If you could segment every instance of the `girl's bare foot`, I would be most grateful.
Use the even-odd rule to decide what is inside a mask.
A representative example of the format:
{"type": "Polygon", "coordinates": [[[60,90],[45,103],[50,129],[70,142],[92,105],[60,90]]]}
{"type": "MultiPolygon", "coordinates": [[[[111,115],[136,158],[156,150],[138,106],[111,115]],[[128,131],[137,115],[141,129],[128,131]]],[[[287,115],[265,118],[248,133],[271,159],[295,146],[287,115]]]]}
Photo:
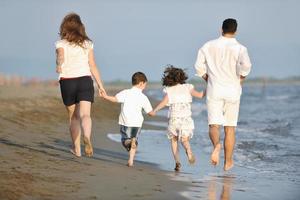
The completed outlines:
{"type": "Polygon", "coordinates": [[[219,156],[221,148],[221,144],[219,144],[221,143],[217,144],[213,151],[211,155],[211,164],[214,165],[218,165],[219,163],[219,156]]]}
{"type": "Polygon", "coordinates": [[[181,167],[181,163],[180,162],[176,162],[174,170],[177,172],[179,172],[181,167]]]}
{"type": "Polygon", "coordinates": [[[194,164],[196,160],[194,155],[193,155],[192,151],[188,151],[190,152],[186,151],[187,157],[188,155],[188,160],[190,164],[194,164]]]}
{"type": "Polygon", "coordinates": [[[224,171],[227,171],[231,169],[232,167],[233,169],[234,163],[232,159],[229,163],[228,160],[226,163],[225,161],[224,167],[224,171]]]}
{"type": "Polygon", "coordinates": [[[84,137],[85,152],[85,154],[88,158],[89,157],[93,156],[93,148],[91,142],[88,138],[84,137]]]}
{"type": "Polygon", "coordinates": [[[80,152],[76,152],[75,149],[71,148],[73,149],[70,149],[70,152],[77,157],[81,157],[81,153],[80,152]]]}

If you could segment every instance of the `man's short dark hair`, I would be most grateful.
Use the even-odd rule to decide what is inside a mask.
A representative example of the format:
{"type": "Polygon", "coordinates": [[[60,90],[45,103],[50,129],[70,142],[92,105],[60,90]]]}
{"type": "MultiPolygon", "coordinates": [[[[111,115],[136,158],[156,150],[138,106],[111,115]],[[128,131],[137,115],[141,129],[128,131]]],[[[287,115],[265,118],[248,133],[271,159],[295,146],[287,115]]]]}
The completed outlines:
{"type": "Polygon", "coordinates": [[[222,27],[223,33],[223,34],[230,33],[232,34],[236,32],[237,28],[237,21],[235,19],[229,18],[225,20],[224,19],[222,27]]]}
{"type": "Polygon", "coordinates": [[[144,73],[140,72],[137,72],[133,74],[132,77],[132,85],[136,85],[140,83],[140,82],[144,82],[144,83],[148,81],[146,75],[144,73]]]}

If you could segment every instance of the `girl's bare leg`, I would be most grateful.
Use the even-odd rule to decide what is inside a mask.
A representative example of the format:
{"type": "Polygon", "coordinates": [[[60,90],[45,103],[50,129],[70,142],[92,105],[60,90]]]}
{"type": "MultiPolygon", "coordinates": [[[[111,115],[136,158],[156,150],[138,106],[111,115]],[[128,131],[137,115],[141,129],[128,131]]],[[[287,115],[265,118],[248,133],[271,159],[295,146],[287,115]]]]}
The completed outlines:
{"type": "Polygon", "coordinates": [[[182,137],[181,140],[182,144],[186,151],[186,153],[188,157],[189,162],[190,164],[194,164],[195,162],[195,156],[193,154],[189,141],[190,138],[188,137],[182,137]]]}
{"type": "Polygon", "coordinates": [[[173,136],[171,140],[171,146],[173,155],[175,162],[176,163],[180,163],[179,153],[178,146],[178,138],[177,136],[173,136]]]}
{"type": "Polygon", "coordinates": [[[72,141],[72,149],[73,153],[77,156],[81,156],[80,138],[81,134],[80,120],[79,113],[79,105],[74,104],[70,106],[68,106],[66,107],[68,112],[69,118],[69,129],[72,141]]]}
{"type": "Polygon", "coordinates": [[[79,106],[79,111],[81,126],[83,130],[84,139],[85,149],[85,154],[89,157],[93,155],[93,150],[91,142],[91,138],[92,122],[90,115],[91,107],[91,102],[87,101],[80,101],[79,106]]]}

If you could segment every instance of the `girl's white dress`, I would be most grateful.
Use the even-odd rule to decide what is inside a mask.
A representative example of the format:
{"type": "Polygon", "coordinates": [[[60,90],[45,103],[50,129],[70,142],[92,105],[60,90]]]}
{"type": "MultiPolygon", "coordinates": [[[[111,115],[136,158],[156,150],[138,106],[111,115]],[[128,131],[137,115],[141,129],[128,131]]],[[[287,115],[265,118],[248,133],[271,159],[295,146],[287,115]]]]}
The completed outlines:
{"type": "Polygon", "coordinates": [[[191,84],[177,84],[177,85],[165,88],[164,91],[168,96],[169,102],[168,101],[169,110],[168,119],[169,117],[168,130],[168,138],[170,139],[175,136],[178,136],[179,138],[183,137],[187,137],[191,138],[193,137],[194,123],[192,116],[191,107],[192,99],[191,90],[195,87],[191,84]]]}

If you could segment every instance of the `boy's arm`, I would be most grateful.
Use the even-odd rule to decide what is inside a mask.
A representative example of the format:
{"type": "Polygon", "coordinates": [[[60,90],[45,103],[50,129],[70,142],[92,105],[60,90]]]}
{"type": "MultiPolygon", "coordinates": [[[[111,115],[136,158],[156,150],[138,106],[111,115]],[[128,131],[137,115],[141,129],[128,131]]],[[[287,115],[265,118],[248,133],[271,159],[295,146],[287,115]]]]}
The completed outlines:
{"type": "Polygon", "coordinates": [[[199,92],[194,89],[191,90],[191,95],[194,97],[199,98],[203,98],[206,94],[206,90],[199,92]]]}
{"type": "Polygon", "coordinates": [[[114,96],[110,96],[105,93],[105,94],[102,95],[104,99],[105,99],[114,103],[117,103],[118,101],[118,99],[114,96]]]}

